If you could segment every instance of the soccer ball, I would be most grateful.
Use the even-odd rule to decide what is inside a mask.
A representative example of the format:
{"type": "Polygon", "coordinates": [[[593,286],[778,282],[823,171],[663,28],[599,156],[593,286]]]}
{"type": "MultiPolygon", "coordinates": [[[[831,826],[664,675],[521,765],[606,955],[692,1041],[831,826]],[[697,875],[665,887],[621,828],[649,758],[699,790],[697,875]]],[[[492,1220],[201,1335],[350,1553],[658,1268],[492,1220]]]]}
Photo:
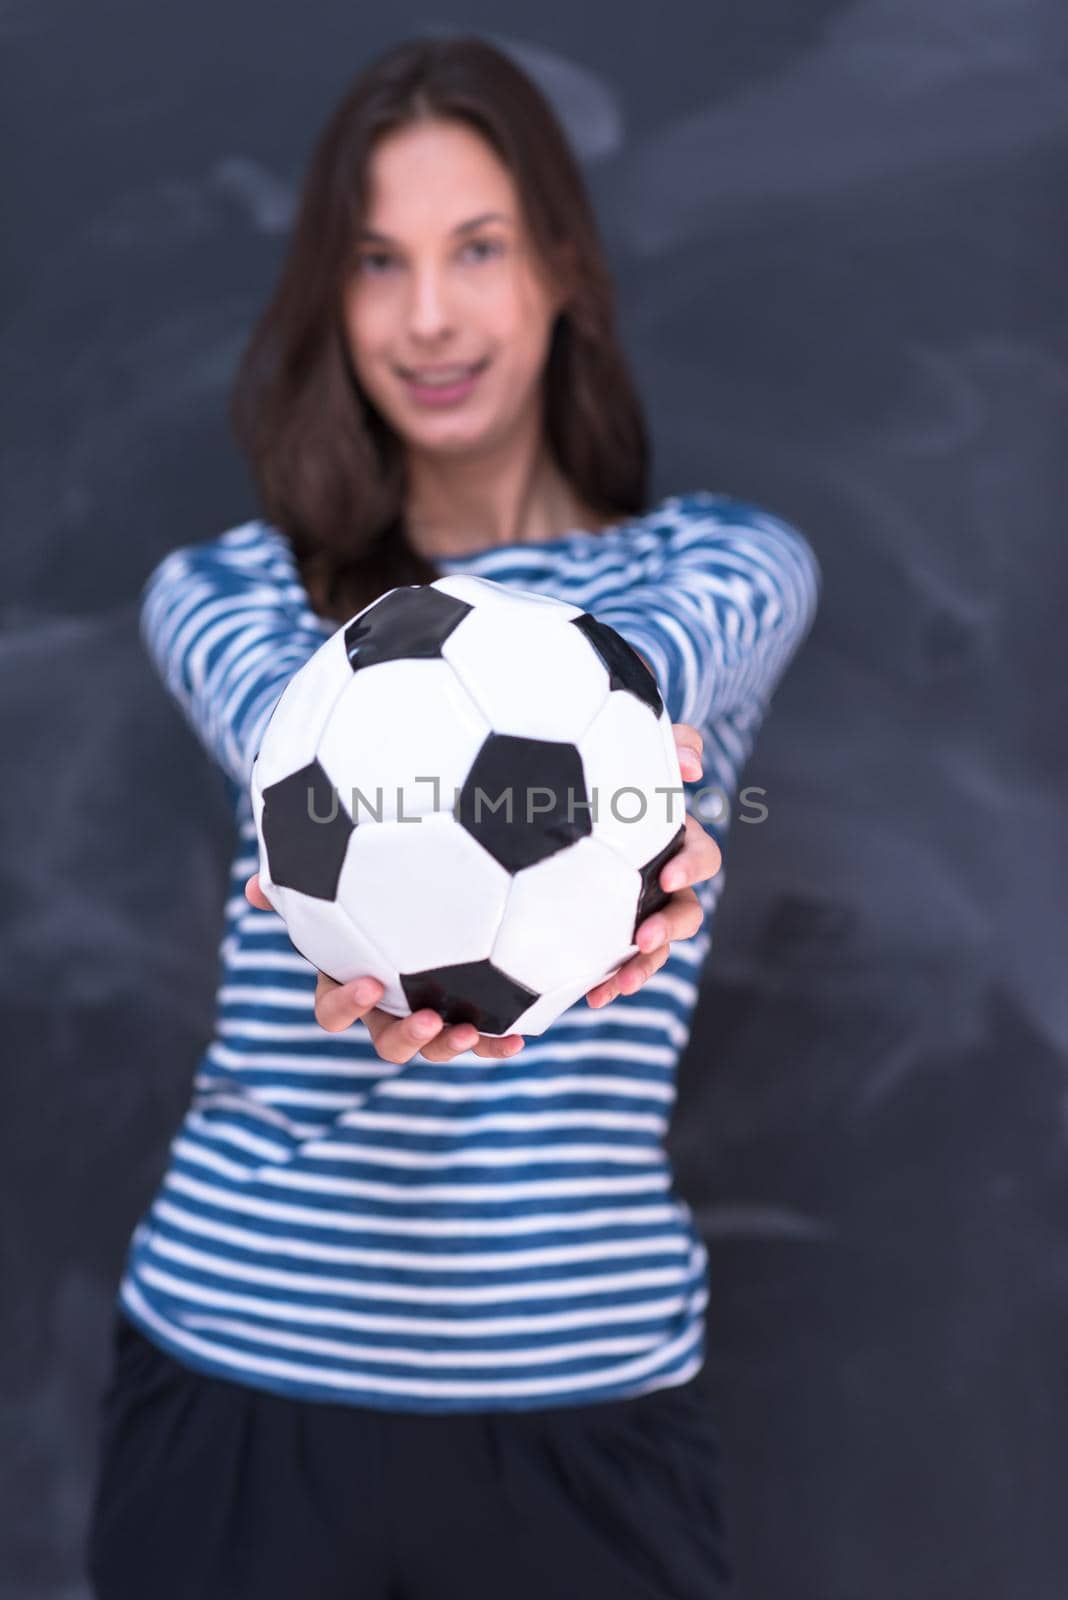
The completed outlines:
{"type": "Polygon", "coordinates": [[[289,681],[270,719],[252,767],[251,788],[263,892],[283,919],[293,945],[315,966],[341,983],[369,974],[385,985],[379,1006],[399,1017],[426,1006],[488,1034],[537,1034],[636,952],[636,925],[667,901],[658,873],[684,842],[683,788],[671,724],[651,671],[617,632],[574,605],[483,579],[459,575],[391,589],[339,628],[289,681]]]}

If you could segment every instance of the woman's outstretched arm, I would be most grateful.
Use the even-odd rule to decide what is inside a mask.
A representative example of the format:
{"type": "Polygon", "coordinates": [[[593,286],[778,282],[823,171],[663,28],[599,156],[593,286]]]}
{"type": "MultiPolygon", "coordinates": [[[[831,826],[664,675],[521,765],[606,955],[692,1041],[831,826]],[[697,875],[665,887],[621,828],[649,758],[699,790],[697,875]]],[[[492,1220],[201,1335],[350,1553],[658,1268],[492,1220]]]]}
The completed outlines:
{"type": "Polygon", "coordinates": [[[672,721],[704,729],[717,718],[747,703],[766,703],[814,619],[822,582],[821,569],[809,542],[796,528],[761,508],[724,495],[700,492],[669,500],[664,527],[636,582],[622,595],[587,609],[615,629],[649,662],[672,721]]]}
{"type": "Polygon", "coordinates": [[[140,633],[166,687],[175,698],[197,736],[233,782],[247,789],[259,740],[287,682],[324,641],[325,636],[301,625],[299,614],[285,600],[282,578],[273,577],[259,546],[257,523],[248,523],[210,540],[172,550],[154,569],[141,590],[140,633]]]}

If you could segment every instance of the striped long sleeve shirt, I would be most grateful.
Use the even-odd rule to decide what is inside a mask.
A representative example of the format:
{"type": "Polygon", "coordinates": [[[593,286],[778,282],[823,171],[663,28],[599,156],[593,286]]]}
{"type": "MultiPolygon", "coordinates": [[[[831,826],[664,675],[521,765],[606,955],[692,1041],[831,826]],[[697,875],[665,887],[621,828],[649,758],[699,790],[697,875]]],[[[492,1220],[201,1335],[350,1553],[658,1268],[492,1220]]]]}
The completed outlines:
{"type": "MultiPolygon", "coordinates": [[[[216,1015],[157,1193],[133,1231],[118,1290],[118,1305],[146,1336],[189,1368],[292,1396],[415,1411],[518,1409],[624,1398],[687,1381],[704,1364],[708,1255],[665,1152],[679,1057],[686,1044],[726,869],[696,888],[706,919],[639,990],[595,1011],[579,1000],[511,1060],[487,1060],[467,1050],[445,1064],[381,1061],[361,1023],[339,1034],[322,1030],[314,1016],[315,969],[292,945],[280,916],[249,907],[242,886],[259,864],[248,782],[261,735],[288,679],[339,626],[313,612],[287,537],[256,519],[165,555],[141,591],[141,637],[162,678],[205,749],[223,770],[233,804],[236,840],[221,940],[216,1015]]],[[[704,777],[685,786],[689,810],[709,788],[724,802],[708,828],[723,848],[739,777],[778,681],[807,632],[818,605],[822,573],[806,537],[775,514],[725,495],[703,491],[666,498],[645,515],[599,534],[576,532],[545,543],[500,546],[436,561],[440,573],[470,573],[572,602],[616,629],[651,663],[671,719],[696,725],[704,736],[704,777]]]]}

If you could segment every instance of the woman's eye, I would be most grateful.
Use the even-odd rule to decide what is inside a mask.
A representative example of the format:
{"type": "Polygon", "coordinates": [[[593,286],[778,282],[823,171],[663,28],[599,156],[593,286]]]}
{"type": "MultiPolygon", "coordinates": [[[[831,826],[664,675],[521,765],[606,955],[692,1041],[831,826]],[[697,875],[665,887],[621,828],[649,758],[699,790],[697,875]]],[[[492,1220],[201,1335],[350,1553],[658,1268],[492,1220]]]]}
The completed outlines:
{"type": "MultiPolygon", "coordinates": [[[[393,266],[396,260],[388,251],[366,251],[359,254],[356,259],[356,270],[374,276],[381,275],[393,266]]],[[[474,252],[469,258],[479,262],[502,253],[504,247],[500,241],[489,239],[470,240],[463,248],[463,253],[474,252]]]]}
{"type": "Polygon", "coordinates": [[[365,252],[358,257],[357,262],[358,270],[369,271],[376,276],[378,266],[383,264],[388,265],[393,258],[384,252],[365,252]]]}
{"type": "Polygon", "coordinates": [[[471,240],[465,248],[476,252],[475,259],[480,260],[500,253],[503,247],[499,241],[488,239],[471,240]]]}

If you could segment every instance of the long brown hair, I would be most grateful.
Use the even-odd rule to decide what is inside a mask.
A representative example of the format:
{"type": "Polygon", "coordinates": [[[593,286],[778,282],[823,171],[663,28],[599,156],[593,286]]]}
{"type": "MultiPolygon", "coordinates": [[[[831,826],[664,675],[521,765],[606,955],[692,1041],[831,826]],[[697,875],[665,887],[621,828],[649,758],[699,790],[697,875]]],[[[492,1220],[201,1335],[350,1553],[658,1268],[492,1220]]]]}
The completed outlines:
{"type": "Polygon", "coordinates": [[[230,405],[231,425],[251,464],[265,517],[288,535],[313,606],[322,615],[343,622],[390,587],[432,581],[438,571],[409,544],[405,518],[406,473],[403,443],[358,385],[343,331],[340,297],[366,207],[368,157],[376,139],[415,120],[460,118],[485,137],[514,176],[525,220],[543,261],[567,272],[568,301],[553,327],[544,380],[546,437],[558,468],[587,505],[610,520],[642,513],[647,503],[648,442],[644,416],[615,332],[615,292],[585,184],[561,126],[541,92],[509,57],[477,36],[413,39],[393,48],[362,72],[329,118],[313,151],[288,252],[275,292],[256,325],[239,365],[230,405]]]}

